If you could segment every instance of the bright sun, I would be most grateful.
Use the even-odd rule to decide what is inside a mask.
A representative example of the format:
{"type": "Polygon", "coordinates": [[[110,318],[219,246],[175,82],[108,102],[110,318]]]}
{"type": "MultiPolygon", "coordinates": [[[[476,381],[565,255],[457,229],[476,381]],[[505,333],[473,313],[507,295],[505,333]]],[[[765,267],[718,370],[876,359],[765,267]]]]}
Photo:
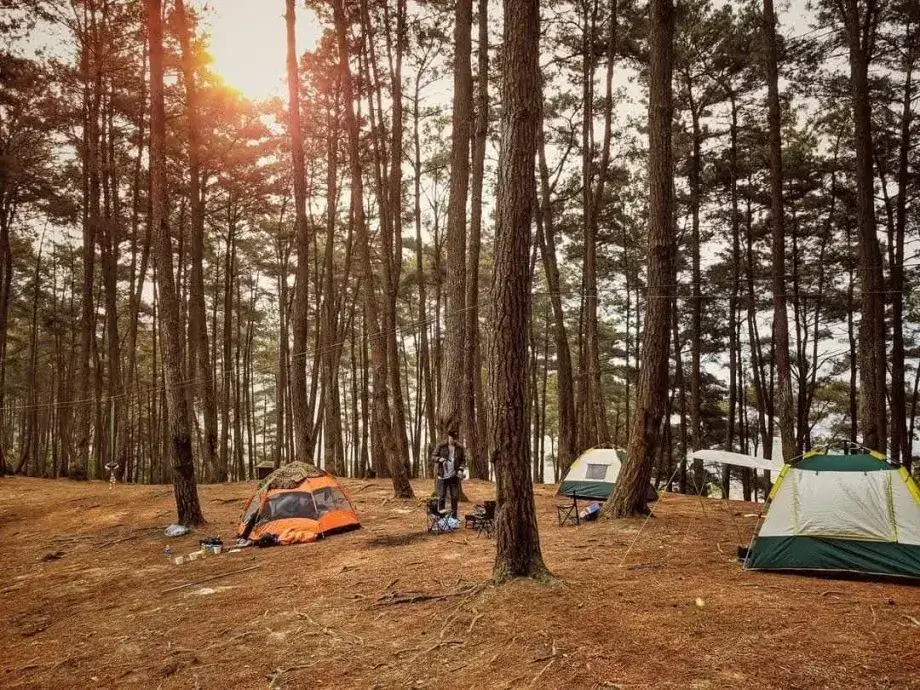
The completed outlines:
{"type": "MultiPolygon", "coordinates": [[[[286,35],[283,0],[199,0],[199,6],[205,7],[206,30],[210,33],[209,48],[214,60],[213,69],[227,84],[255,101],[286,94],[285,70],[286,52],[286,35]]],[[[323,29],[313,12],[299,5],[296,18],[297,46],[298,52],[314,48],[323,29]]]]}

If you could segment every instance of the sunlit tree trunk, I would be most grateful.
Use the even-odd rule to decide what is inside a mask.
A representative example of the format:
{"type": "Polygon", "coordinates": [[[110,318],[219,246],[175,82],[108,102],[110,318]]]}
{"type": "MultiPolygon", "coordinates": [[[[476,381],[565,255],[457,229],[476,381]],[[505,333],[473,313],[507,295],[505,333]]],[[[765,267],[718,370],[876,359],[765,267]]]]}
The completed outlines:
{"type": "Polygon", "coordinates": [[[363,183],[361,165],[361,147],[358,122],[355,113],[354,87],[349,62],[348,29],[343,0],[333,0],[334,19],[338,46],[340,75],[345,107],[345,126],[348,136],[351,188],[351,210],[353,215],[360,270],[360,278],[363,292],[366,323],[365,331],[370,330],[370,353],[373,376],[373,421],[386,447],[387,461],[393,483],[395,496],[401,498],[412,498],[413,494],[408,475],[406,459],[398,456],[398,449],[392,429],[388,398],[386,368],[386,343],[380,334],[381,322],[376,294],[376,276],[371,263],[370,248],[363,201],[363,183]]]}
{"type": "MultiPolygon", "coordinates": [[[[96,313],[94,296],[95,246],[100,218],[99,125],[101,86],[100,51],[96,39],[98,31],[95,2],[89,2],[83,9],[83,34],[80,42],[81,53],[80,76],[83,86],[83,139],[81,150],[83,169],[83,269],[81,307],[81,336],[77,362],[77,390],[84,394],[89,391],[92,383],[90,362],[95,350],[96,326],[96,313]]],[[[77,404],[75,408],[75,440],[74,461],[70,469],[71,478],[87,479],[90,440],[93,427],[91,406],[87,404],[77,404]]]]}
{"type": "Polygon", "coordinates": [[[184,337],[180,314],[180,308],[173,274],[172,251],[168,222],[166,179],[166,134],[163,78],[164,68],[162,16],[162,0],[146,0],[150,53],[150,83],[151,113],[150,164],[151,222],[153,229],[163,340],[165,387],[173,481],[179,523],[188,526],[202,524],[204,520],[198,498],[192,454],[187,400],[182,383],[182,342],[184,337]]]}
{"type": "Polygon", "coordinates": [[[310,230],[306,214],[306,178],[300,108],[300,85],[296,44],[295,21],[295,0],[286,0],[288,106],[288,129],[292,153],[295,224],[297,259],[292,315],[293,349],[291,356],[291,403],[293,414],[295,444],[294,449],[297,460],[311,462],[313,446],[311,437],[312,421],[309,416],[307,394],[307,374],[309,262],[310,230]]]}
{"type": "Polygon", "coordinates": [[[194,354],[191,364],[203,413],[205,430],[202,457],[204,481],[209,482],[227,480],[217,457],[218,432],[217,421],[217,410],[214,386],[214,375],[210,365],[210,344],[207,326],[203,264],[204,247],[205,204],[202,185],[200,141],[201,127],[194,56],[191,50],[189,23],[183,0],[176,0],[179,36],[182,53],[182,71],[186,94],[186,109],[188,125],[188,149],[191,213],[191,264],[189,294],[189,346],[194,354]]]}

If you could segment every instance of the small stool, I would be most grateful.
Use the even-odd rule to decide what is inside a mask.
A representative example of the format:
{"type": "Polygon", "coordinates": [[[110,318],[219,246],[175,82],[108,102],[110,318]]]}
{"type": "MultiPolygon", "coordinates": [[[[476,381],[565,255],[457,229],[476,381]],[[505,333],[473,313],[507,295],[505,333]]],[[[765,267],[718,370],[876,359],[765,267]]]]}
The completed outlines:
{"type": "Polygon", "coordinates": [[[557,504],[557,516],[559,527],[569,524],[576,526],[580,526],[580,519],[578,511],[577,498],[575,494],[571,494],[572,504],[557,504]]]}

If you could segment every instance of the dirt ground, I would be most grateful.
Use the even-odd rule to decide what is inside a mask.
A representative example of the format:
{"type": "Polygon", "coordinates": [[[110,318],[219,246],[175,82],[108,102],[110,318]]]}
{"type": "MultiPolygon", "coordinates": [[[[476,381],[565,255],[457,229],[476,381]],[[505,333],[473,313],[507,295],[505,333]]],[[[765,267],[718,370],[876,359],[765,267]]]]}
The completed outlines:
{"type": "MultiPolygon", "coordinates": [[[[540,532],[546,563],[564,584],[554,587],[521,580],[498,588],[487,583],[494,557],[494,541],[465,530],[449,535],[426,535],[422,501],[392,500],[386,480],[345,482],[358,506],[364,529],[308,545],[245,550],[176,566],[163,553],[168,544],[177,555],[195,550],[199,538],[219,534],[227,544],[254,483],[201,487],[201,499],[209,524],[188,537],[166,539],[162,531],[174,517],[171,488],[25,479],[0,479],[0,537],[3,543],[0,594],[0,687],[161,687],[165,688],[364,687],[622,687],[920,688],[920,586],[745,572],[731,558],[753,531],[759,506],[664,494],[652,519],[558,527],[552,486],[536,488],[540,532]],[[183,588],[176,587],[232,572],[236,573],[183,588]]],[[[469,481],[464,488],[473,502],[491,498],[491,484],[469,481]]],[[[415,493],[426,496],[431,484],[418,481],[415,493]]]]}

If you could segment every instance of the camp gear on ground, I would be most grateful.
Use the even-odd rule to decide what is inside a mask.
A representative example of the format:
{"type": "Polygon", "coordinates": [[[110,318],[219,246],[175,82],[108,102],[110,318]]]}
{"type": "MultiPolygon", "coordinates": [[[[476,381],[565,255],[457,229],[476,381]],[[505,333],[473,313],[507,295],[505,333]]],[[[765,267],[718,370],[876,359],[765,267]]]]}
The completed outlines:
{"type": "Polygon", "coordinates": [[[491,538],[494,530],[494,526],[496,501],[485,501],[485,503],[476,505],[473,513],[465,515],[466,521],[466,528],[477,530],[477,538],[484,533],[491,538]]]}
{"type": "Polygon", "coordinates": [[[223,543],[219,536],[215,537],[211,536],[199,541],[199,544],[206,554],[221,554],[223,543]]]}
{"type": "Polygon", "coordinates": [[[576,493],[569,494],[572,502],[563,504],[557,504],[557,518],[559,526],[564,526],[567,524],[571,524],[575,526],[579,526],[580,522],[577,500],[578,497],[576,493]]]}
{"type": "Polygon", "coordinates": [[[328,535],[359,528],[360,524],[352,501],[336,478],[331,474],[308,463],[294,462],[275,471],[260,483],[256,493],[250,500],[238,526],[237,539],[250,540],[260,546],[278,544],[282,545],[311,542],[328,535]]]}
{"type": "Polygon", "coordinates": [[[828,571],[839,571],[920,578],[920,488],[904,468],[890,463],[879,453],[852,455],[832,455],[815,452],[806,454],[798,462],[783,467],[770,494],[766,517],[748,554],[745,565],[746,569],[828,571]]]}
{"type": "Polygon", "coordinates": [[[443,510],[439,505],[439,499],[435,498],[429,498],[426,502],[426,509],[427,531],[432,532],[440,533],[448,530],[443,518],[447,517],[447,511],[443,510]]]}
{"type": "Polygon", "coordinates": [[[433,531],[442,532],[448,532],[460,529],[460,522],[459,520],[448,515],[437,520],[437,528],[433,531]]]}
{"type": "Polygon", "coordinates": [[[207,537],[206,539],[199,541],[199,544],[206,555],[210,554],[214,555],[221,554],[223,547],[223,543],[219,536],[217,537],[207,537]]]}
{"type": "Polygon", "coordinates": [[[177,524],[174,524],[167,527],[164,533],[166,537],[174,537],[183,536],[189,533],[189,529],[185,526],[177,524]]]}
{"type": "MultiPolygon", "coordinates": [[[[626,460],[626,453],[623,449],[592,448],[577,458],[570,468],[560,485],[557,496],[574,496],[581,499],[606,500],[613,490],[623,462],[626,460]]],[[[658,494],[650,484],[646,500],[657,500],[658,494]]]]}
{"type": "Polygon", "coordinates": [[[579,519],[586,521],[592,521],[596,520],[600,511],[600,504],[596,502],[593,502],[586,507],[579,515],[579,519]]]}

